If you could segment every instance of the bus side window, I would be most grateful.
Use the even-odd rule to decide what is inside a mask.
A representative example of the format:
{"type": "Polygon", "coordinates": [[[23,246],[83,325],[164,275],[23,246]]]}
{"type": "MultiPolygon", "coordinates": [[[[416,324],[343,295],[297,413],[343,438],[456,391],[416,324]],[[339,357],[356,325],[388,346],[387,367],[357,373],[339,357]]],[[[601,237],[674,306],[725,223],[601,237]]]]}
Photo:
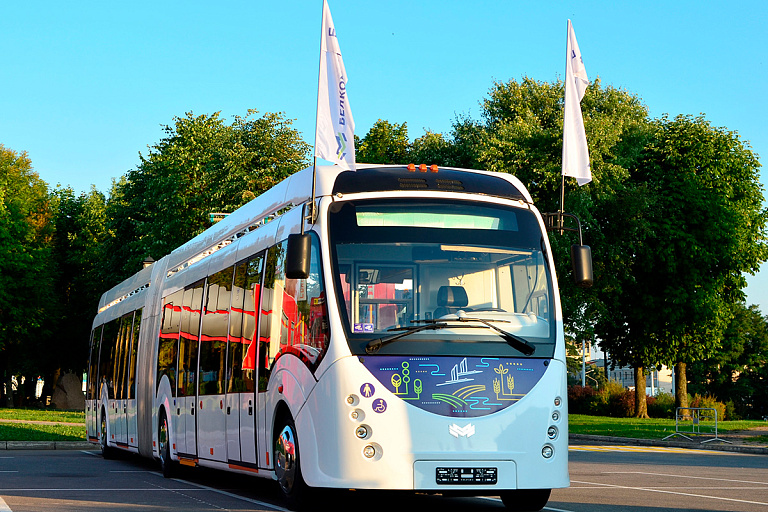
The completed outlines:
{"type": "Polygon", "coordinates": [[[158,386],[163,375],[167,375],[170,382],[171,392],[172,396],[176,396],[176,365],[180,328],[181,306],[183,290],[179,290],[165,298],[162,313],[161,329],[159,336],[157,367],[157,384],[158,386]]]}
{"type": "Polygon", "coordinates": [[[103,326],[102,324],[92,331],[88,377],[87,392],[87,399],[92,400],[97,399],[98,374],[99,362],[99,351],[103,326]]]}
{"type": "Polygon", "coordinates": [[[137,362],[137,350],[142,313],[142,309],[138,309],[135,313],[130,336],[131,339],[129,353],[130,355],[128,375],[127,398],[132,399],[136,398],[136,390],[135,385],[137,362]]]}
{"type": "Polygon", "coordinates": [[[199,389],[199,395],[223,394],[225,377],[227,337],[231,294],[234,268],[229,267],[209,277],[204,308],[202,314],[202,330],[200,338],[199,389]]]}
{"type": "Polygon", "coordinates": [[[114,379],[115,365],[116,345],[118,340],[119,326],[119,319],[115,319],[105,324],[102,339],[100,354],[100,377],[101,383],[106,384],[108,393],[108,398],[114,398],[114,379]]]}
{"type": "Polygon", "coordinates": [[[232,315],[230,331],[230,352],[229,361],[231,374],[230,379],[229,390],[239,392],[251,392],[255,390],[257,348],[258,341],[257,329],[258,317],[257,312],[259,304],[264,254],[262,253],[243,262],[236,267],[233,291],[233,298],[232,315]]]}
{"type": "Polygon", "coordinates": [[[314,370],[326,352],[329,341],[329,324],[327,316],[327,301],[321,267],[318,238],[312,235],[310,273],[307,279],[287,279],[284,272],[287,241],[284,241],[268,250],[261,309],[263,324],[260,329],[262,341],[261,350],[264,358],[259,366],[268,371],[275,359],[286,353],[290,353],[300,358],[310,369],[314,370]]]}
{"type": "Polygon", "coordinates": [[[183,296],[179,338],[177,396],[195,396],[196,392],[198,361],[198,348],[200,329],[200,318],[205,279],[203,279],[186,288],[183,296]]]}

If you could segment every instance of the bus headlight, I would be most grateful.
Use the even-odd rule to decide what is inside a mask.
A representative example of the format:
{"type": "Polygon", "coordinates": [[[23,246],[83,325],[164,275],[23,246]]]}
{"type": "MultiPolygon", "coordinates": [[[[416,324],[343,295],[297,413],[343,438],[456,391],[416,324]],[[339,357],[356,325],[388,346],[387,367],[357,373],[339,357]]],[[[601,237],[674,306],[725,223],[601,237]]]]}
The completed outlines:
{"type": "Polygon", "coordinates": [[[559,421],[560,417],[560,412],[558,411],[553,411],[552,416],[552,420],[556,422],[559,421]]]}
{"type": "Polygon", "coordinates": [[[364,439],[368,437],[369,436],[369,432],[368,427],[364,425],[361,425],[356,428],[355,432],[356,436],[360,439],[364,439]]]}
{"type": "Polygon", "coordinates": [[[550,445],[544,445],[541,452],[543,457],[546,459],[550,459],[554,454],[554,448],[550,445]]]}
{"type": "Polygon", "coordinates": [[[555,440],[558,436],[558,430],[556,426],[553,425],[548,428],[547,433],[548,436],[550,440],[555,440]]]}
{"type": "Polygon", "coordinates": [[[366,458],[371,459],[375,457],[376,455],[376,450],[374,446],[372,445],[366,445],[363,450],[363,454],[366,458]]]}

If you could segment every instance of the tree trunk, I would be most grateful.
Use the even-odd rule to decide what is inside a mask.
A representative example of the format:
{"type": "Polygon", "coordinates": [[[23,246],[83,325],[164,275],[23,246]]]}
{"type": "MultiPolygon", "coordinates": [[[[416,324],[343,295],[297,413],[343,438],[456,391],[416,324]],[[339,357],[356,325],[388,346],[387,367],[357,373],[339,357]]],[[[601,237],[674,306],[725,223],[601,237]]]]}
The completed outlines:
{"type": "Polygon", "coordinates": [[[647,410],[646,391],[646,379],[643,365],[634,367],[635,393],[635,417],[640,418],[649,418],[647,410]]]}
{"type": "MultiPolygon", "coordinates": [[[[676,407],[685,408],[689,407],[688,400],[686,367],[686,363],[682,362],[678,362],[675,366],[675,397],[676,407]]],[[[682,417],[685,419],[690,419],[690,411],[682,411],[682,417]]]]}
{"type": "Polygon", "coordinates": [[[10,372],[6,372],[5,378],[6,400],[6,407],[10,408],[14,408],[14,398],[13,387],[12,376],[10,372]]]}

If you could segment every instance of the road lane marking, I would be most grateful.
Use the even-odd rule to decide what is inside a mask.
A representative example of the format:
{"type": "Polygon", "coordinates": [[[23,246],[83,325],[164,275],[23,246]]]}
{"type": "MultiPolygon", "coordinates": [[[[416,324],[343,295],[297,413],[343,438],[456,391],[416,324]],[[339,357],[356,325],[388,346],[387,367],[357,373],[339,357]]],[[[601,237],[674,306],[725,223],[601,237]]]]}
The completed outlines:
{"type": "Polygon", "coordinates": [[[11,508],[8,506],[2,497],[0,497],[0,512],[12,512],[11,508]]]}
{"type": "Polygon", "coordinates": [[[765,485],[768,486],[768,482],[762,482],[742,480],[719,478],[712,477],[690,476],[676,474],[654,473],[650,472],[628,471],[617,471],[615,472],[604,472],[602,473],[615,474],[637,474],[655,476],[673,477],[706,480],[711,480],[727,482],[749,484],[765,485]]]}
{"type": "Polygon", "coordinates": [[[573,445],[569,447],[569,451],[615,452],[627,452],[650,453],[669,453],[692,454],[722,455],[727,453],[718,451],[687,448],[665,447],[632,446],[628,445],[606,445],[602,446],[592,445],[573,445]]]}
{"type": "MultiPolygon", "coordinates": [[[[196,487],[200,490],[205,490],[213,492],[249,503],[268,508],[281,512],[290,512],[288,509],[266,502],[245,497],[237,494],[207,486],[193,482],[174,478],[170,480],[180,483],[191,485],[196,487]]],[[[153,474],[163,477],[160,473],[151,472],[153,474]]]]}
{"type": "MultiPolygon", "coordinates": [[[[559,509],[545,506],[542,510],[546,510],[552,512],[575,512],[575,511],[563,509],[559,509]]],[[[501,499],[492,497],[482,496],[478,496],[478,498],[497,502],[501,503],[502,501],[501,499]]]]}
{"type": "Polygon", "coordinates": [[[654,488],[626,486],[593,482],[588,482],[572,480],[572,482],[582,484],[595,486],[631,490],[652,492],[699,498],[750,504],[763,505],[768,506],[768,503],[730,498],[696,494],[672,491],[654,488]]]}

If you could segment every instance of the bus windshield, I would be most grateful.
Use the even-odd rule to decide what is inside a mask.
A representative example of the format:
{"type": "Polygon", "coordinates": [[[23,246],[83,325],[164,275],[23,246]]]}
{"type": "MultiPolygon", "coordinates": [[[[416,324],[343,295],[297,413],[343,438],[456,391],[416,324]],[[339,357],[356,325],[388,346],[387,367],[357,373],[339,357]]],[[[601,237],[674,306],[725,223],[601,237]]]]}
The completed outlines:
{"type": "Polygon", "coordinates": [[[426,200],[394,201],[390,199],[335,203],[330,210],[330,231],[337,296],[352,353],[363,355],[373,339],[388,340],[378,354],[520,355],[519,344],[505,344],[505,333],[535,348],[534,357],[552,357],[555,339],[550,271],[543,250],[543,234],[535,215],[528,209],[486,203],[426,200]]]}

